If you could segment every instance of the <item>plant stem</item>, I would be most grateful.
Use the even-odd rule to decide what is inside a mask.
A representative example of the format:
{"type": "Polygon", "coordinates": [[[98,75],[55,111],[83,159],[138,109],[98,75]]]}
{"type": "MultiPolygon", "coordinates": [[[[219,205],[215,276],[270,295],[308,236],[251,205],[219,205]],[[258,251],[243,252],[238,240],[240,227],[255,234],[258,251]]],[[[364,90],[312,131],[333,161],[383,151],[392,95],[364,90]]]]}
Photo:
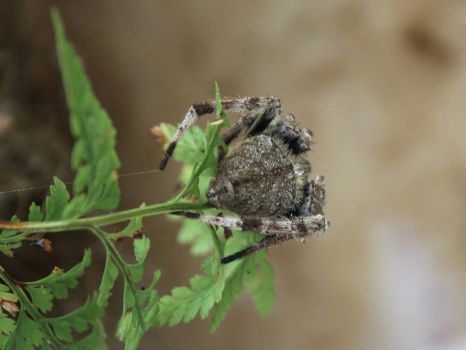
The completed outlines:
{"type": "MultiPolygon", "coordinates": [[[[0,221],[0,229],[17,230],[26,231],[20,235],[27,237],[34,233],[47,232],[57,232],[91,228],[92,227],[100,227],[126,221],[136,217],[144,217],[163,214],[175,211],[183,211],[187,210],[196,211],[212,207],[206,203],[198,203],[176,202],[169,201],[165,203],[152,205],[103,215],[86,218],[67,220],[44,222],[18,222],[0,221]]],[[[18,241],[19,234],[2,240],[0,242],[18,241]]]]}
{"type": "Polygon", "coordinates": [[[219,262],[223,257],[223,249],[222,244],[219,239],[217,235],[216,230],[210,225],[208,225],[209,230],[214,248],[215,248],[214,252],[219,262]]]}
{"type": "MultiPolygon", "coordinates": [[[[44,334],[49,342],[49,346],[53,347],[53,349],[63,349],[62,345],[53,332],[50,326],[46,321],[44,317],[36,308],[31,302],[25,293],[23,289],[10,280],[9,276],[0,267],[0,279],[4,281],[8,286],[11,290],[18,298],[22,307],[28,312],[30,317],[36,322],[40,325],[44,334]]],[[[25,312],[23,309],[19,312],[25,312]]]]}
{"type": "MultiPolygon", "coordinates": [[[[113,262],[117,267],[122,275],[124,279],[126,284],[133,295],[134,301],[134,308],[136,311],[137,316],[139,320],[139,326],[141,327],[141,331],[145,329],[145,324],[144,319],[142,313],[142,308],[138,300],[138,296],[136,292],[135,288],[125,263],[121,256],[118,252],[113,243],[107,236],[105,232],[97,228],[92,228],[91,230],[99,239],[104,246],[108,255],[109,254],[113,262]]],[[[124,317],[127,310],[123,306],[123,313],[122,317],[124,317]]]]}
{"type": "Polygon", "coordinates": [[[203,171],[206,169],[206,165],[211,155],[215,148],[214,145],[216,139],[218,139],[222,126],[221,122],[220,124],[214,126],[213,136],[209,139],[207,144],[205,153],[201,162],[194,168],[189,181],[187,185],[178,193],[174,200],[178,201],[184,197],[192,187],[196,180],[198,180],[203,171]]]}

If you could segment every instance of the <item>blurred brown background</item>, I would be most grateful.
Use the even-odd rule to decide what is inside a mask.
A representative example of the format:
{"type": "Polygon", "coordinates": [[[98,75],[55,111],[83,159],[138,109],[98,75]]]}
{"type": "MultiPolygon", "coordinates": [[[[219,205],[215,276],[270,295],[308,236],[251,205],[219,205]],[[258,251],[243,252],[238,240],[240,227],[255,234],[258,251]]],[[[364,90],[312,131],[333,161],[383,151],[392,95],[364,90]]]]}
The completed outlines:
{"type": "MultiPolygon", "coordinates": [[[[216,334],[209,335],[207,321],[150,331],[143,339],[140,349],[466,349],[466,1],[398,1],[189,1],[80,1],[59,2],[69,37],[84,60],[96,92],[116,124],[123,173],[155,169],[161,154],[147,130],[161,121],[179,122],[191,103],[213,98],[213,82],[217,80],[225,96],[272,95],[280,97],[286,111],[295,113],[303,127],[312,128],[317,143],[311,157],[314,172],[326,175],[328,195],[326,212],[333,225],[327,234],[302,245],[293,242],[269,251],[276,272],[277,307],[268,317],[260,319],[247,295],[242,296],[216,334]]],[[[48,10],[53,1],[0,0],[0,191],[48,184],[54,174],[71,180],[67,164],[70,140],[62,91],[58,75],[48,10]]],[[[188,248],[175,243],[176,225],[163,218],[148,219],[145,227],[153,240],[151,267],[162,268],[161,292],[168,292],[173,285],[185,284],[201,261],[189,256],[188,248]]],[[[52,257],[31,247],[24,248],[18,261],[0,259],[16,276],[40,277],[54,265],[69,266],[80,257],[85,246],[99,247],[88,234],[54,238],[55,251],[52,257]]],[[[168,172],[122,178],[123,208],[163,201],[175,191],[178,166],[171,162],[168,172]]],[[[39,190],[0,195],[1,218],[25,209],[30,200],[41,200],[44,191],[39,190]]],[[[117,295],[106,320],[111,349],[122,347],[111,337],[120,309],[117,295]]],[[[75,296],[77,306],[99,277],[88,275],[75,296]]]]}

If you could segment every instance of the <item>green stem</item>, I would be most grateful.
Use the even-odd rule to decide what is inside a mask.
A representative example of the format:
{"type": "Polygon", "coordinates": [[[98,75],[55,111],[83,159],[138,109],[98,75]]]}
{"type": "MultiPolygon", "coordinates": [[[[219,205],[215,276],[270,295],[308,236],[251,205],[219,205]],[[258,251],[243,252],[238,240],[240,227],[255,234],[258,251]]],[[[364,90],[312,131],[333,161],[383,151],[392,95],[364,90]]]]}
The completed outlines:
{"type": "MultiPolygon", "coordinates": [[[[106,232],[96,228],[92,228],[91,230],[100,240],[104,246],[107,252],[111,257],[113,261],[122,274],[126,284],[129,288],[134,297],[135,308],[141,329],[144,330],[145,326],[144,319],[142,313],[142,308],[139,304],[136,291],[127,268],[126,267],[126,263],[121,257],[111,240],[107,238],[106,232]]],[[[123,313],[122,317],[124,317],[126,310],[123,309],[123,313]]]]}
{"type": "Polygon", "coordinates": [[[220,241],[218,237],[215,229],[210,225],[208,225],[209,230],[211,237],[215,250],[215,254],[219,262],[223,257],[223,253],[224,254],[221,241],[220,241]]]}
{"type": "Polygon", "coordinates": [[[183,198],[193,185],[196,179],[198,179],[202,173],[206,168],[206,165],[209,158],[215,147],[213,147],[214,142],[218,139],[222,125],[223,124],[218,124],[220,125],[216,125],[213,133],[213,137],[210,138],[206,148],[206,152],[200,164],[196,166],[191,175],[190,179],[188,183],[177,195],[174,200],[176,202],[183,198]]]}
{"type": "Polygon", "coordinates": [[[165,203],[152,205],[93,217],[77,219],[45,222],[8,222],[4,221],[0,222],[0,229],[20,230],[25,232],[14,236],[2,239],[1,242],[6,243],[10,241],[16,241],[20,238],[26,237],[36,233],[45,232],[55,232],[68,231],[82,229],[88,229],[94,227],[100,227],[130,220],[135,217],[144,217],[163,214],[175,211],[196,211],[206,209],[212,207],[206,203],[197,203],[175,202],[170,201],[165,203]]]}
{"type": "Polygon", "coordinates": [[[11,280],[7,274],[0,267],[0,277],[8,286],[11,290],[19,299],[21,306],[25,308],[34,321],[39,324],[49,344],[47,344],[55,349],[62,349],[63,347],[59,340],[57,339],[52,330],[42,315],[30,301],[23,289],[19,287],[14,283],[11,280]]]}

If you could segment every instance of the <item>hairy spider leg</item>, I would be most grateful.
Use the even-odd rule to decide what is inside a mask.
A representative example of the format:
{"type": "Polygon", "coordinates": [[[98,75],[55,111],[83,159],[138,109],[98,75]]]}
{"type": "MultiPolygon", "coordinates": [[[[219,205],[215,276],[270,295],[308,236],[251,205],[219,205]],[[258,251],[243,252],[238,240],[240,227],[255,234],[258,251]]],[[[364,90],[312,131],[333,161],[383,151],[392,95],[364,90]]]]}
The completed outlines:
{"type": "Polygon", "coordinates": [[[302,240],[310,235],[316,235],[326,231],[329,225],[329,221],[321,214],[307,216],[303,217],[281,218],[245,218],[237,217],[215,216],[192,212],[182,211],[176,211],[169,214],[182,216],[200,221],[213,226],[219,226],[230,229],[238,229],[244,231],[253,231],[266,236],[265,238],[254,245],[225,258],[221,262],[225,264],[243,257],[261,249],[266,248],[293,239],[302,240]]]}
{"type": "Polygon", "coordinates": [[[253,231],[265,236],[292,234],[295,238],[299,239],[307,236],[311,234],[319,234],[327,230],[329,223],[323,214],[319,214],[306,216],[282,217],[250,217],[218,216],[186,211],[174,211],[169,214],[182,216],[200,221],[209,225],[245,231],[253,231]]]}
{"type": "MultiPolygon", "coordinates": [[[[245,129],[247,130],[244,136],[244,138],[255,135],[260,133],[269,126],[269,125],[276,117],[280,115],[280,106],[274,105],[269,106],[271,107],[250,112],[246,115],[240,118],[238,122],[236,123],[221,136],[226,145],[228,145],[235,139],[239,136],[241,132],[245,129]]],[[[223,148],[219,148],[219,155],[218,160],[219,162],[225,157],[225,152],[223,148]]]]}
{"type": "Polygon", "coordinates": [[[298,155],[311,150],[312,138],[312,131],[306,128],[301,129],[296,122],[294,115],[289,113],[284,115],[281,114],[281,106],[272,104],[265,109],[258,111],[251,115],[245,115],[231,128],[223,135],[224,142],[228,144],[237,137],[243,129],[247,129],[244,136],[246,138],[263,133],[267,135],[276,137],[282,140],[288,147],[293,154],[298,155]]]}
{"type": "Polygon", "coordinates": [[[281,115],[281,105],[271,105],[267,107],[269,108],[264,109],[262,113],[256,118],[250,126],[245,135],[245,138],[259,134],[263,132],[270,124],[275,118],[281,115]]]}
{"type": "MultiPolygon", "coordinates": [[[[253,116],[257,120],[257,116],[263,114],[263,111],[270,109],[276,110],[278,115],[281,107],[279,99],[272,97],[247,97],[243,98],[222,100],[222,105],[225,110],[245,115],[253,116]]],[[[194,104],[190,107],[181,124],[178,128],[171,142],[165,152],[159,166],[160,170],[164,170],[170,157],[171,157],[178,142],[188,128],[189,129],[197,120],[201,116],[215,112],[216,102],[212,100],[202,103],[194,104]]],[[[231,140],[235,139],[244,126],[240,124],[230,136],[231,140]]]]}
{"type": "Polygon", "coordinates": [[[274,136],[282,140],[289,148],[293,154],[298,155],[311,150],[312,136],[312,131],[306,128],[299,128],[294,115],[290,113],[286,114],[280,115],[270,127],[265,130],[264,134],[274,136]]]}
{"type": "Polygon", "coordinates": [[[222,258],[221,261],[222,264],[227,264],[247,256],[265,248],[268,248],[294,238],[286,235],[280,235],[276,235],[268,236],[263,239],[255,244],[238,252],[222,258]]]}

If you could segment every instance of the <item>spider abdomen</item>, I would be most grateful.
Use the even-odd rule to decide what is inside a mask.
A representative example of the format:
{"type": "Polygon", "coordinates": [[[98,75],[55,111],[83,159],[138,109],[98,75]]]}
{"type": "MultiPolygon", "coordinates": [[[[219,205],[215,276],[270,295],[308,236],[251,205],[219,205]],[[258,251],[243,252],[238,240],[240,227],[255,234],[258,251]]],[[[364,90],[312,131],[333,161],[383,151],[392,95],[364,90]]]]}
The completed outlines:
{"type": "Polygon", "coordinates": [[[244,216],[259,216],[263,217],[284,216],[296,209],[301,203],[310,170],[309,162],[304,158],[291,153],[288,146],[278,138],[268,135],[262,134],[247,138],[237,145],[222,161],[219,166],[217,175],[210,185],[207,195],[210,203],[218,208],[230,210],[244,216]]]}

